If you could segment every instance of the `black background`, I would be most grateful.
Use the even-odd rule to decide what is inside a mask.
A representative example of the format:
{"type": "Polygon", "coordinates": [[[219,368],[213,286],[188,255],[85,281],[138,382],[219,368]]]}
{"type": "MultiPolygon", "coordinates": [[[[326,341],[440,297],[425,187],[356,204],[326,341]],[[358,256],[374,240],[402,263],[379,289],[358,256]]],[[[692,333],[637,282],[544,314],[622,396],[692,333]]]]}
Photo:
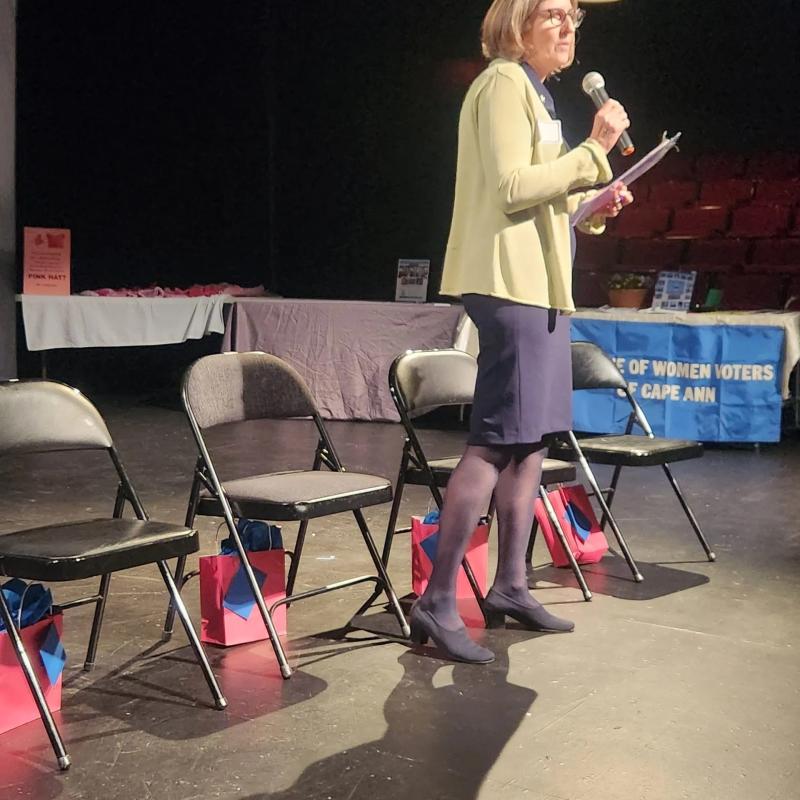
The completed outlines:
{"type": "MultiPolygon", "coordinates": [[[[478,30],[488,0],[363,0],[201,3],[188,1],[106,2],[20,0],[18,11],[18,224],[73,229],[73,291],[102,286],[171,285],[225,281],[264,285],[286,296],[392,299],[398,257],[431,258],[435,274],[440,269],[451,209],[458,109],[466,87],[446,87],[439,78],[446,60],[479,57],[478,30]]],[[[593,108],[578,88],[583,73],[595,69],[605,74],[609,90],[629,108],[640,150],[654,145],[662,129],[682,130],[688,152],[800,149],[798,101],[798,13],[790,0],[718,3],[681,0],[625,0],[617,5],[589,6],[575,66],[551,85],[568,136],[578,141],[589,133],[593,108]]]]}

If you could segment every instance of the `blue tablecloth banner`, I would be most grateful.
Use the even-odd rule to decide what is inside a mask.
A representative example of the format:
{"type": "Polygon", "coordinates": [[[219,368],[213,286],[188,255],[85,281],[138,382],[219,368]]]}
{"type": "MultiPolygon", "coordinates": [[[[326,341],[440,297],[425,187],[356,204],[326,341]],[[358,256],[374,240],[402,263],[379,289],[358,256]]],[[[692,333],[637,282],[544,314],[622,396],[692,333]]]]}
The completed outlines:
{"type": "MultiPolygon", "coordinates": [[[[780,383],[784,332],[782,328],[757,325],[696,325],[571,318],[572,341],[593,341],[615,360],[657,436],[713,442],[779,442],[782,401],[780,383]]],[[[627,400],[610,389],[577,391],[573,396],[573,426],[576,431],[599,433],[622,433],[631,410],[627,400]]]]}

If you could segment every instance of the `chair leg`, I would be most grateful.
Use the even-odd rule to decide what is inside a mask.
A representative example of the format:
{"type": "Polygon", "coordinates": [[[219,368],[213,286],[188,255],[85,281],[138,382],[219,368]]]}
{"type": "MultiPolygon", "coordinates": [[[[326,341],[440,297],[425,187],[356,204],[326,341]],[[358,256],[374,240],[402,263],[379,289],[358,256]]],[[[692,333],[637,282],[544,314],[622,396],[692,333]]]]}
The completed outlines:
{"type": "Polygon", "coordinates": [[[227,702],[215,677],[187,611],[168,565],[165,561],[158,561],[158,567],[171,597],[172,605],[175,609],[182,623],[190,643],[201,668],[214,700],[216,708],[221,710],[227,707],[227,702]]]}
{"type": "Polygon", "coordinates": [[[569,546],[564,532],[557,515],[544,486],[539,486],[539,495],[542,501],[552,527],[566,555],[581,590],[584,598],[587,602],[592,599],[592,595],[586,583],[580,567],[575,558],[569,546]]]}
{"type": "Polygon", "coordinates": [[[528,566],[532,568],[533,564],[533,554],[535,542],[538,530],[538,520],[534,517],[531,528],[530,535],[526,552],[526,562],[528,566]]]}
{"type": "Polygon", "coordinates": [[[707,558],[710,562],[714,562],[716,558],[715,554],[711,549],[705,537],[693,512],[689,506],[676,479],[673,475],[668,464],[663,464],[663,469],[689,521],[692,526],[697,537],[706,554],[707,558]]]}
{"type": "MultiPolygon", "coordinates": [[[[166,615],[162,635],[162,641],[166,642],[171,639],[174,627],[175,615],[175,609],[174,604],[170,602],[166,615]]],[[[182,591],[184,583],[184,575],[187,557],[181,555],[177,560],[174,577],[174,581],[179,592],[182,591]]]]}
{"type": "Polygon", "coordinates": [[[576,454],[582,469],[594,493],[603,513],[606,517],[632,574],[635,582],[642,582],[643,578],[631,554],[624,537],[617,523],[615,518],[612,514],[595,476],[588,463],[573,432],[569,433],[571,447],[576,454]]]}
{"type": "Polygon", "coordinates": [[[382,561],[361,510],[356,508],[353,512],[361,533],[379,576],[385,593],[394,613],[398,620],[404,638],[410,638],[410,629],[399,603],[397,596],[393,588],[386,569],[382,561]]]}
{"type": "Polygon", "coordinates": [[[71,761],[43,693],[25,649],[18,631],[2,592],[0,592],[0,615],[4,623],[13,648],[38,709],[60,769],[65,770],[69,769],[71,761]]]}
{"type": "Polygon", "coordinates": [[[93,623],[91,633],[84,664],[84,671],[89,672],[94,669],[96,653],[109,589],[111,574],[102,575],[99,591],[99,599],[96,603],[93,623]]]}
{"type": "MultiPolygon", "coordinates": [[[[397,524],[405,481],[404,476],[405,469],[401,464],[401,469],[395,489],[392,506],[390,512],[381,559],[384,566],[388,572],[388,564],[391,552],[397,524]]],[[[358,616],[364,614],[374,603],[383,591],[378,584],[371,595],[359,608],[353,616],[358,616]]]]}
{"type": "MultiPolygon", "coordinates": [[[[287,596],[293,594],[297,573],[307,531],[309,520],[303,520],[300,524],[287,578],[286,591],[287,596]]],[[[289,606],[287,603],[287,610],[289,606]]]]}
{"type": "MultiPolygon", "coordinates": [[[[611,484],[610,484],[606,499],[607,506],[610,509],[614,500],[622,468],[621,466],[616,466],[613,471],[611,484]]],[[[605,531],[605,529],[607,518],[604,512],[599,523],[601,530],[605,531]]]]}

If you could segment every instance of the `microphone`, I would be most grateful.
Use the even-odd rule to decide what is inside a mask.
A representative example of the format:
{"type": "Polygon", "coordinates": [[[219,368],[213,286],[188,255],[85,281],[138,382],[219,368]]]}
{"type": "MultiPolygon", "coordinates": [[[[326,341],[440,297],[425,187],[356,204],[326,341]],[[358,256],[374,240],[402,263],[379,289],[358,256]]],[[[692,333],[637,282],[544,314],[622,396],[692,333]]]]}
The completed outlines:
{"type": "MultiPolygon", "coordinates": [[[[582,89],[592,100],[596,108],[598,109],[610,98],[605,88],[605,81],[602,75],[597,72],[589,72],[584,77],[582,83],[582,89]]],[[[628,156],[634,153],[635,147],[627,131],[623,131],[617,142],[617,146],[623,156],[628,156]]]]}

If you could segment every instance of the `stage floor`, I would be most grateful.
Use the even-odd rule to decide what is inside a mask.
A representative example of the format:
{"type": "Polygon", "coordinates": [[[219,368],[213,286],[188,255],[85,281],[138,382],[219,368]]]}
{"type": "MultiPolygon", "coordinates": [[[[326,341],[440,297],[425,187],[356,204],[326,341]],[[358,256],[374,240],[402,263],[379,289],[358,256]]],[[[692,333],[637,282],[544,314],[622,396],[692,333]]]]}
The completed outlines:
{"type": "MultiPolygon", "coordinates": [[[[86,800],[312,799],[349,800],[516,800],[676,800],[680,798],[784,800],[798,795],[800,729],[799,494],[800,446],[794,438],[775,447],[717,450],[675,468],[719,561],[708,564],[660,470],[623,473],[617,504],[620,521],[646,580],[634,585],[622,559],[612,556],[585,571],[595,600],[584,604],[570,572],[551,569],[543,541],[536,544],[535,594],[553,611],[577,621],[571,635],[538,635],[516,628],[482,634],[499,658],[487,667],[448,664],[368,631],[396,629],[384,613],[350,629],[349,618],[370,589],[360,587],[298,603],[289,612],[289,653],[296,675],[283,683],[265,643],[208,652],[231,705],[223,714],[209,707],[207,689],[180,630],[169,644],[159,644],[166,592],[154,567],[115,575],[95,672],[79,670],[91,622],[88,609],[66,612],[65,642],[70,658],[65,675],[64,708],[57,716],[74,763],[69,773],[59,775],[43,728],[37,721],[0,737],[0,798],[86,800]]],[[[195,451],[181,412],[118,399],[98,403],[152,518],[182,521],[195,451]]],[[[81,472],[41,466],[40,457],[29,457],[22,468],[0,462],[0,530],[45,523],[51,513],[79,518],[109,507],[114,483],[103,459],[81,472]],[[16,490],[34,476],[42,487],[31,503],[16,490]]],[[[298,579],[299,589],[370,571],[367,557],[351,516],[312,523],[298,579]]],[[[400,425],[332,422],[329,428],[347,466],[395,478],[402,442],[400,425]]],[[[250,469],[262,456],[265,470],[309,465],[314,438],[301,421],[268,424],[250,456],[241,441],[225,448],[223,461],[250,469]]],[[[411,589],[408,539],[397,538],[390,572],[400,595],[411,589]]],[[[424,432],[432,455],[450,455],[459,450],[460,431],[424,432]]],[[[427,510],[427,492],[413,487],[405,495],[403,516],[427,510]]],[[[373,532],[381,543],[389,506],[367,510],[373,532]]],[[[216,525],[201,519],[202,553],[215,552],[216,525]]],[[[189,583],[184,594],[199,628],[198,585],[189,583]]],[[[56,585],[56,600],[77,597],[87,586],[56,585]]],[[[295,526],[284,526],[289,547],[295,526]]]]}

